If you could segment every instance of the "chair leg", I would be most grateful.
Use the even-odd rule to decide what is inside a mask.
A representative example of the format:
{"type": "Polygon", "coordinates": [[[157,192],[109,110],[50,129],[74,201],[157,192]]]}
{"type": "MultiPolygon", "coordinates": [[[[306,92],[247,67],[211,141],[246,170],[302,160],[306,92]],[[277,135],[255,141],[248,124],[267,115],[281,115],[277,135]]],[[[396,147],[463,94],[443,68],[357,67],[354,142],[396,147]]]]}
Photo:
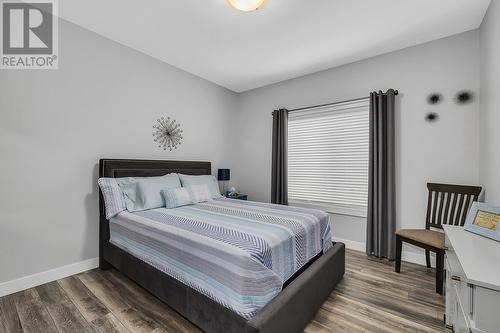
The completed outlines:
{"type": "Polygon", "coordinates": [[[429,250],[425,250],[426,260],[426,264],[427,268],[431,268],[430,256],[430,252],[429,250]]]}
{"type": "Polygon", "coordinates": [[[400,236],[396,235],[396,251],[395,268],[395,272],[400,273],[401,267],[401,263],[402,245],[402,240],[400,236]]]}
{"type": "Polygon", "coordinates": [[[444,270],[444,251],[440,250],[436,252],[436,292],[440,294],[441,295],[443,295],[443,290],[444,270]]]}

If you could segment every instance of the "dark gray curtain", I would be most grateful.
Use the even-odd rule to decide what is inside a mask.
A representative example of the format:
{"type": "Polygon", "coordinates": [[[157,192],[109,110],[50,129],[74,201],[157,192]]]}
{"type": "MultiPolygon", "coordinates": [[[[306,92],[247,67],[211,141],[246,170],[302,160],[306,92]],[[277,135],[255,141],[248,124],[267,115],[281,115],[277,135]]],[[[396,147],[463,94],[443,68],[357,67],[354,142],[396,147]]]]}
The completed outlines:
{"type": "Polygon", "coordinates": [[[288,192],[287,169],[287,155],[288,149],[287,145],[288,135],[288,111],[284,109],[273,111],[273,126],[272,149],[272,168],[271,191],[271,202],[277,204],[288,205],[288,192]]]}
{"type": "Polygon", "coordinates": [[[366,251],[368,255],[394,260],[395,256],[396,207],[395,188],[395,91],[391,89],[387,93],[373,92],[370,97],[370,119],[369,170],[369,180],[367,226],[367,246],[366,251]]]}

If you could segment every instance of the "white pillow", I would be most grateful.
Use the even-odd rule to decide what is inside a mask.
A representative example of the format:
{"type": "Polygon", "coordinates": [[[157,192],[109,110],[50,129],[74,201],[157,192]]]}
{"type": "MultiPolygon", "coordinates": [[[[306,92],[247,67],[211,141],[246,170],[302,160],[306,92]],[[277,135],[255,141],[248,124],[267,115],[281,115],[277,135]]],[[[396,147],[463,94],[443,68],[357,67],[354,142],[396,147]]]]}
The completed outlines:
{"type": "Polygon", "coordinates": [[[179,188],[167,188],[162,190],[161,193],[164,199],[166,208],[170,208],[169,209],[178,207],[212,200],[212,195],[206,183],[201,185],[195,185],[179,188]]]}
{"type": "Polygon", "coordinates": [[[180,182],[181,180],[182,187],[186,187],[194,185],[207,185],[209,189],[213,199],[219,198],[222,196],[220,192],[218,183],[216,179],[213,175],[202,175],[196,176],[179,174],[180,182]]]}
{"type": "Polygon", "coordinates": [[[165,205],[161,194],[161,190],[167,188],[180,188],[181,184],[178,175],[174,173],[158,177],[146,177],[136,178],[132,181],[122,186],[120,186],[123,192],[126,205],[128,211],[133,212],[140,211],[162,207],[165,205]]]}

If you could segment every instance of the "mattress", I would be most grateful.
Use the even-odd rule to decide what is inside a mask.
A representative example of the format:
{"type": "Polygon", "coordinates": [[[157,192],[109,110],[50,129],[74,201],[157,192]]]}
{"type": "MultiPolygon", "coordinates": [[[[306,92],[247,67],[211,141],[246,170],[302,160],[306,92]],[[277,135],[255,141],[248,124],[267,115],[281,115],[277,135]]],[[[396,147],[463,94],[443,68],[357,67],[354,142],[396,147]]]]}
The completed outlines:
{"type": "Polygon", "coordinates": [[[134,213],[122,212],[110,220],[110,242],[120,248],[235,312],[246,319],[250,319],[279,293],[287,281],[312,259],[332,246],[328,213],[317,210],[222,198],[213,201],[171,209],[161,208],[134,213]]]}

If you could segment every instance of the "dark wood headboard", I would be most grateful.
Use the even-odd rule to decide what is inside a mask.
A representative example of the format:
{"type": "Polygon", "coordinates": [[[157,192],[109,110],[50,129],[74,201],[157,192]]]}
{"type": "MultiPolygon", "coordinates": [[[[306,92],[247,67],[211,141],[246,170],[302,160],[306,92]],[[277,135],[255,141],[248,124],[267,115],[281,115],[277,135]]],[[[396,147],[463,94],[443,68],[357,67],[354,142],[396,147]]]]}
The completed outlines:
{"type": "MultiPolygon", "coordinates": [[[[125,159],[100,159],[99,164],[99,178],[104,177],[114,178],[127,177],[148,177],[161,176],[170,173],[179,173],[191,175],[211,175],[211,162],[181,161],[149,160],[125,159]]],[[[106,264],[103,257],[103,249],[109,241],[110,234],[109,229],[109,222],[106,218],[105,213],[105,207],[103,197],[99,189],[99,254],[101,267],[106,264]]]]}
{"type": "Polygon", "coordinates": [[[177,161],[155,160],[120,159],[101,159],[99,162],[99,177],[109,177],[113,178],[126,177],[148,177],[159,176],[171,173],[180,173],[194,175],[206,175],[211,174],[211,162],[177,161]]]}

